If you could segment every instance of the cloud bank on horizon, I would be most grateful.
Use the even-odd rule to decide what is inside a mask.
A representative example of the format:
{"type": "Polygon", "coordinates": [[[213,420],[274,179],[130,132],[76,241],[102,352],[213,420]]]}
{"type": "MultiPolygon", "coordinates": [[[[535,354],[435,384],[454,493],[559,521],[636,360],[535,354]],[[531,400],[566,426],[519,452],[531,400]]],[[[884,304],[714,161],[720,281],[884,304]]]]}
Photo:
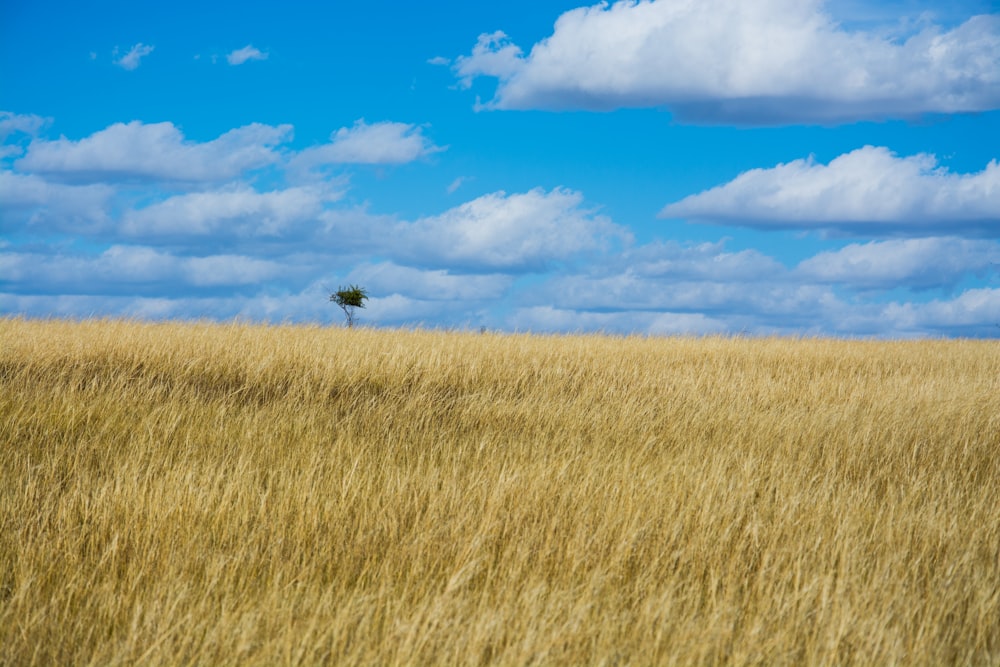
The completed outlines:
{"type": "MultiPolygon", "coordinates": [[[[0,313],[39,316],[249,319],[336,322],[325,296],[340,283],[365,284],[373,297],[361,317],[366,324],[662,334],[728,333],[869,336],[1000,336],[1000,157],[987,138],[1000,122],[1000,14],[967,15],[946,28],[927,18],[897,31],[844,27],[820,1],[642,0],[571,8],[557,16],[551,34],[524,51],[502,32],[481,33],[470,54],[451,60],[424,53],[410,64],[425,76],[451,72],[420,107],[425,117],[401,119],[395,96],[378,116],[371,107],[334,124],[328,108],[267,110],[260,96],[233,99],[233,122],[214,117],[213,132],[188,132],[201,116],[153,110],[142,120],[109,109],[108,119],[70,137],[54,131],[74,109],[49,118],[48,108],[0,111],[0,313]],[[492,100],[473,109],[472,97],[495,79],[492,100]]],[[[290,45],[275,39],[264,53],[250,44],[226,55],[233,77],[287,77],[290,45]]],[[[139,61],[154,49],[141,43],[106,67],[131,88],[148,70],[139,61]]],[[[362,76],[355,90],[337,90],[336,98],[375,96],[378,82],[362,76]]],[[[182,59],[165,46],[156,50],[158,68],[181,67],[182,59]]],[[[212,79],[220,105],[233,91],[212,79]]],[[[416,77],[397,96],[423,90],[416,77]]]]}

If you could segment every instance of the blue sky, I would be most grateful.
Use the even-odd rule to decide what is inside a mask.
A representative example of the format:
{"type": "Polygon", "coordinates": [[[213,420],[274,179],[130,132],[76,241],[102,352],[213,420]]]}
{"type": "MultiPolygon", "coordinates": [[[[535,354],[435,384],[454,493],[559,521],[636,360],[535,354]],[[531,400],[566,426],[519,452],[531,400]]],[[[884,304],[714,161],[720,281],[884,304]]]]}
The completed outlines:
{"type": "Polygon", "coordinates": [[[661,0],[590,5],[550,0],[486,3],[306,2],[174,3],[5,1],[0,12],[0,312],[36,316],[98,316],[342,323],[342,314],[326,297],[340,285],[360,284],[373,296],[359,319],[364,325],[664,334],[728,333],[881,337],[1000,336],[1000,9],[994,0],[827,0],[661,0]]]}

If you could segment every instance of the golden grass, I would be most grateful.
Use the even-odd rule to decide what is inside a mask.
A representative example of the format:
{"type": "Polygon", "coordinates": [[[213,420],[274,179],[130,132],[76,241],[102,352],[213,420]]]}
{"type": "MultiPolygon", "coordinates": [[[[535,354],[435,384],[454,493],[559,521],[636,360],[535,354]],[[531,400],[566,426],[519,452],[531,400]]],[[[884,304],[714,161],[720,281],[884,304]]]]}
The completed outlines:
{"type": "Polygon", "coordinates": [[[0,323],[0,663],[13,665],[626,664],[1000,664],[1000,344],[982,341],[859,342],[789,339],[545,337],[307,327],[3,319],[0,323]]]}

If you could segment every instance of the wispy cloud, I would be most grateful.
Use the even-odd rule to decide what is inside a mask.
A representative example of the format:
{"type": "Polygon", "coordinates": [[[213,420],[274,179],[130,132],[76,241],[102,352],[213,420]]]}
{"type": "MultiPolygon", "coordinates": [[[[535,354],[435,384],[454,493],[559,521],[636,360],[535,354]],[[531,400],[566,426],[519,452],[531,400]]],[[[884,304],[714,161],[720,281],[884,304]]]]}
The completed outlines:
{"type": "Polygon", "coordinates": [[[902,41],[870,31],[844,29],[823,8],[821,0],[704,0],[697,2],[636,2],[631,0],[574,9],[559,16],[552,34],[525,52],[501,32],[481,35],[471,53],[454,61],[455,73],[466,86],[477,77],[497,78],[498,86],[489,109],[576,109],[607,110],[625,107],[667,107],[683,121],[748,124],[835,123],[870,118],[907,117],[930,112],[969,112],[1000,108],[1000,14],[975,16],[949,31],[931,24],[902,41]]]}
{"type": "Polygon", "coordinates": [[[452,194],[455,192],[469,179],[461,176],[456,178],[447,186],[446,190],[448,194],[452,194]]]}
{"type": "Polygon", "coordinates": [[[240,65],[252,60],[266,60],[269,54],[261,51],[252,45],[248,45],[244,47],[233,51],[226,56],[227,62],[231,65],[240,65]]]}
{"type": "Polygon", "coordinates": [[[127,70],[134,70],[138,68],[141,63],[141,59],[153,52],[155,47],[140,43],[136,43],[124,56],[112,61],[117,65],[127,70]]]}

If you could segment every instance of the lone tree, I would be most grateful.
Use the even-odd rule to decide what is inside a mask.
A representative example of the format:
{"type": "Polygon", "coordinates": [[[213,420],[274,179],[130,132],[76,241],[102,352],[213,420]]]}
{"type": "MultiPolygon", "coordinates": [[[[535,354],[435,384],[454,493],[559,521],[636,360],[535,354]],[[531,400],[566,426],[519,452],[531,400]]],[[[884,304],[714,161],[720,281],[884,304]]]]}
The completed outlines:
{"type": "Polygon", "coordinates": [[[341,287],[335,292],[331,294],[329,300],[336,303],[345,313],[348,328],[353,327],[354,321],[354,312],[356,308],[365,308],[364,303],[369,297],[365,289],[355,285],[351,285],[346,288],[341,287]]]}

